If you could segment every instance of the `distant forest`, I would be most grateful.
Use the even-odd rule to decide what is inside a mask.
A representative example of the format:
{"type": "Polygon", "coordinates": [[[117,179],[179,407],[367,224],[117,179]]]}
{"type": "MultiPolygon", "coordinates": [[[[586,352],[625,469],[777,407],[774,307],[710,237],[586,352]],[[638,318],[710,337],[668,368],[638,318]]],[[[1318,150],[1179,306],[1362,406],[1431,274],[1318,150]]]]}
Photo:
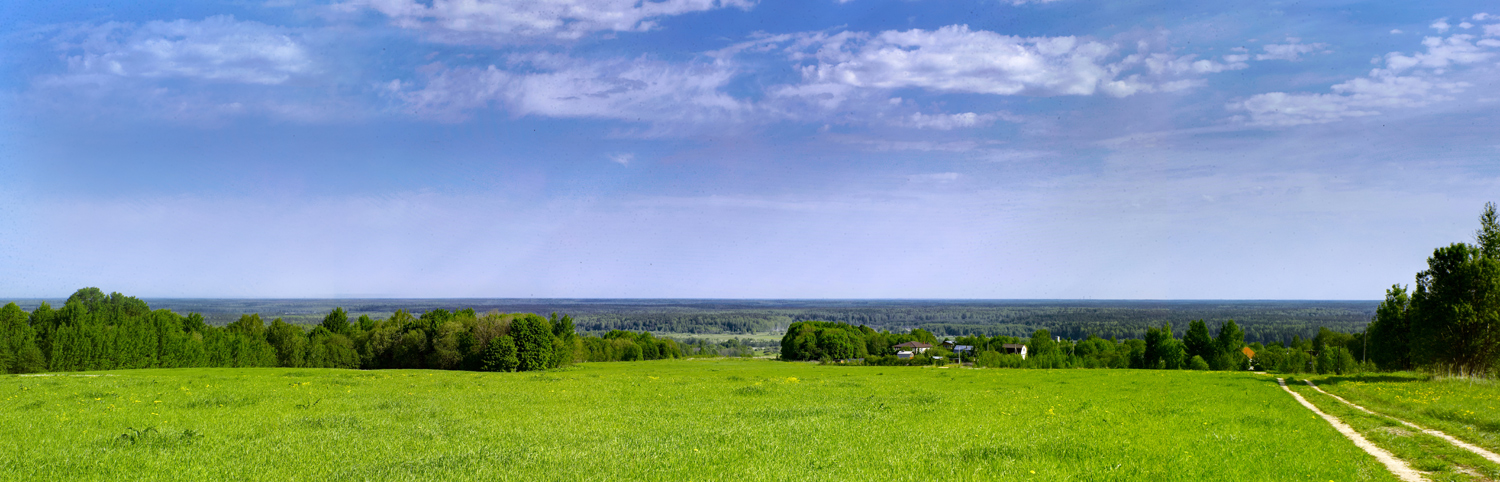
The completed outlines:
{"type": "MultiPolygon", "coordinates": [[[[333,307],[344,307],[352,318],[365,315],[381,319],[400,309],[415,314],[458,306],[470,307],[481,313],[494,310],[506,313],[570,313],[579,332],[600,335],[615,330],[686,334],[782,333],[793,323],[804,321],[827,321],[869,326],[878,330],[903,331],[919,328],[939,336],[976,335],[1026,337],[1043,328],[1055,336],[1078,340],[1090,336],[1142,339],[1148,330],[1169,323],[1178,337],[1184,335],[1190,320],[1204,320],[1214,327],[1232,319],[1244,330],[1246,341],[1268,343],[1315,336],[1321,326],[1342,333],[1361,332],[1373,317],[1380,301],[1159,301],[1097,300],[711,300],[425,299],[146,299],[151,306],[181,313],[200,313],[209,325],[224,326],[249,313],[303,325],[316,325],[333,307]]],[[[26,310],[34,309],[42,300],[16,300],[26,310]]]]}

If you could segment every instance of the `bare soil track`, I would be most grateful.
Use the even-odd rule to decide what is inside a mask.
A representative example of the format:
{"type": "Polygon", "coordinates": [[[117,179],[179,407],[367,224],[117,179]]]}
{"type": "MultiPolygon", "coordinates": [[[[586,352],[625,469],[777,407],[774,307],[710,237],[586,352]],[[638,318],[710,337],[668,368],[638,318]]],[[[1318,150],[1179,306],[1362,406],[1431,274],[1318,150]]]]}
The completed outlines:
{"type": "Polygon", "coordinates": [[[1375,445],[1341,420],[1318,409],[1299,394],[1291,390],[1286,384],[1283,378],[1276,378],[1283,390],[1290,394],[1301,404],[1330,423],[1337,430],[1356,445],[1374,457],[1387,467],[1389,471],[1404,481],[1413,482],[1425,481],[1420,472],[1413,469],[1403,461],[1397,458],[1387,451],[1375,445]]]}

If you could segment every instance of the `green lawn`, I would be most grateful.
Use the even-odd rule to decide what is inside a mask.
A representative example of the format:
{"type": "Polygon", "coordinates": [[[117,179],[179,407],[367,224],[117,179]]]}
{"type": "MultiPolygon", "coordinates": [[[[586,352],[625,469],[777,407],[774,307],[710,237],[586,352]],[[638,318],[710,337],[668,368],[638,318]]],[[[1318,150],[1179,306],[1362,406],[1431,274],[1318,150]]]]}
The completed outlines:
{"type": "Polygon", "coordinates": [[[1492,451],[1500,451],[1500,405],[1500,383],[1488,380],[1438,379],[1422,374],[1404,372],[1338,376],[1306,376],[1325,390],[1376,412],[1403,419],[1427,428],[1436,429],[1492,451]]]}
{"type": "Polygon", "coordinates": [[[5,408],[0,414],[0,473],[7,479],[52,480],[128,479],[383,480],[429,479],[696,480],[1234,480],[1394,480],[1384,468],[1279,389],[1271,377],[1240,373],[1116,370],[988,370],[893,367],[841,367],[759,360],[716,359],[588,364],[546,373],[481,373],[408,370],[214,369],[143,370],[36,377],[4,376],[5,408]]]}

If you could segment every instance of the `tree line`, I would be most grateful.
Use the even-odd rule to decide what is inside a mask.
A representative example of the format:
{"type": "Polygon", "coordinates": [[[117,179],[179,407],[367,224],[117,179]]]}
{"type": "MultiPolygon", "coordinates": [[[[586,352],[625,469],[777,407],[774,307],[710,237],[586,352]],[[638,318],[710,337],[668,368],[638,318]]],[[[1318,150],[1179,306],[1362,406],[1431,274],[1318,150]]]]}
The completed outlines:
{"type": "Polygon", "coordinates": [[[481,315],[470,309],[451,311],[436,308],[417,315],[400,310],[380,321],[364,315],[352,321],[345,310],[336,307],[311,329],[275,319],[268,324],[257,314],[248,314],[222,327],[210,326],[196,312],[183,316],[164,309],[152,310],[144,301],[117,293],[106,295],[97,288],[79,289],[57,309],[44,302],[28,313],[12,302],[0,308],[0,373],[18,373],[133,368],[234,367],[414,368],[491,371],[522,371],[546,369],[583,361],[649,360],[684,356],[682,348],[674,340],[618,330],[599,337],[576,334],[572,316],[490,312],[481,315]]]}
{"type": "Polygon", "coordinates": [[[885,366],[898,365],[940,365],[958,361],[972,362],[977,367],[1004,368],[1114,368],[1224,370],[1269,369],[1289,373],[1354,373],[1374,368],[1358,361],[1363,352],[1350,349],[1360,346],[1362,337],[1321,328],[1316,336],[1306,339],[1296,336],[1286,342],[1245,342],[1244,331],[1231,319],[1211,331],[1205,320],[1189,321],[1183,339],[1176,338],[1170,323],[1148,329],[1144,337],[1137,339],[1114,339],[1090,335],[1081,340],[1056,337],[1047,329],[1035,330],[1029,338],[980,334],[956,337],[948,340],[955,347],[967,347],[964,353],[956,353],[942,344],[933,333],[918,328],[902,334],[839,322],[811,321],[794,323],[782,338],[782,360],[835,362],[885,366]],[[898,358],[895,345],[911,341],[934,345],[923,353],[907,358],[898,358]],[[1027,349],[1025,357],[1005,346],[1024,345],[1027,349]],[[1241,349],[1249,347],[1254,357],[1241,349]]]}
{"type": "MultiPolygon", "coordinates": [[[[1063,329],[1069,339],[1055,336],[1046,328],[1032,332],[1026,358],[993,348],[996,338],[1010,344],[1014,338],[1001,336],[987,339],[985,326],[942,325],[979,335],[958,336],[953,343],[976,347],[971,358],[977,366],[1052,368],[1088,367],[1228,370],[1254,368],[1288,372],[1348,373],[1361,371],[1421,369],[1440,374],[1470,377],[1500,376],[1500,215],[1493,201],[1485,205],[1473,243],[1455,243],[1435,249],[1427,261],[1427,269],[1416,274],[1415,289],[1393,284],[1363,330],[1352,334],[1319,326],[1315,335],[1307,338],[1295,333],[1280,340],[1257,340],[1247,345],[1248,331],[1233,320],[1224,321],[1212,337],[1204,319],[1189,321],[1179,341],[1170,321],[1146,329],[1141,338],[1117,339],[1112,329],[1099,333],[1079,332],[1076,324],[1063,329]]],[[[783,338],[782,359],[800,360],[864,358],[866,363],[889,364],[890,346],[904,339],[934,343],[935,333],[920,328],[898,335],[836,320],[794,322],[783,338]]],[[[907,364],[940,363],[955,354],[935,346],[928,357],[898,362],[907,364]]],[[[957,330],[940,330],[939,334],[952,335],[957,330]]]]}
{"type": "Polygon", "coordinates": [[[1500,226],[1495,203],[1486,203],[1473,244],[1457,243],[1437,248],[1427,260],[1427,269],[1416,274],[1414,291],[1397,283],[1387,290],[1368,330],[1372,360],[1383,369],[1406,369],[1419,368],[1446,375],[1490,377],[1500,372],[1500,226]]]}

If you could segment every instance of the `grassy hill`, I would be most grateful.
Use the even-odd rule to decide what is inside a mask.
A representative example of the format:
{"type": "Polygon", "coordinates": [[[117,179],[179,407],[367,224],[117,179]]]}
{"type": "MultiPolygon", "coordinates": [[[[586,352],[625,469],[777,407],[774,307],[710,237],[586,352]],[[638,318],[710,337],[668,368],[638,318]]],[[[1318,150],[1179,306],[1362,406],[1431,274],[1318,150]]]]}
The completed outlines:
{"type": "Polygon", "coordinates": [[[1246,373],[1114,370],[986,370],[923,368],[840,367],[758,360],[712,359],[588,364],[543,373],[484,373],[410,370],[256,369],[171,369],[3,377],[7,387],[0,422],[0,470],[4,478],[40,480],[371,479],[521,480],[542,477],[570,480],[926,480],[950,478],[1160,480],[1392,480],[1382,467],[1282,392],[1270,378],[1246,373]]]}

